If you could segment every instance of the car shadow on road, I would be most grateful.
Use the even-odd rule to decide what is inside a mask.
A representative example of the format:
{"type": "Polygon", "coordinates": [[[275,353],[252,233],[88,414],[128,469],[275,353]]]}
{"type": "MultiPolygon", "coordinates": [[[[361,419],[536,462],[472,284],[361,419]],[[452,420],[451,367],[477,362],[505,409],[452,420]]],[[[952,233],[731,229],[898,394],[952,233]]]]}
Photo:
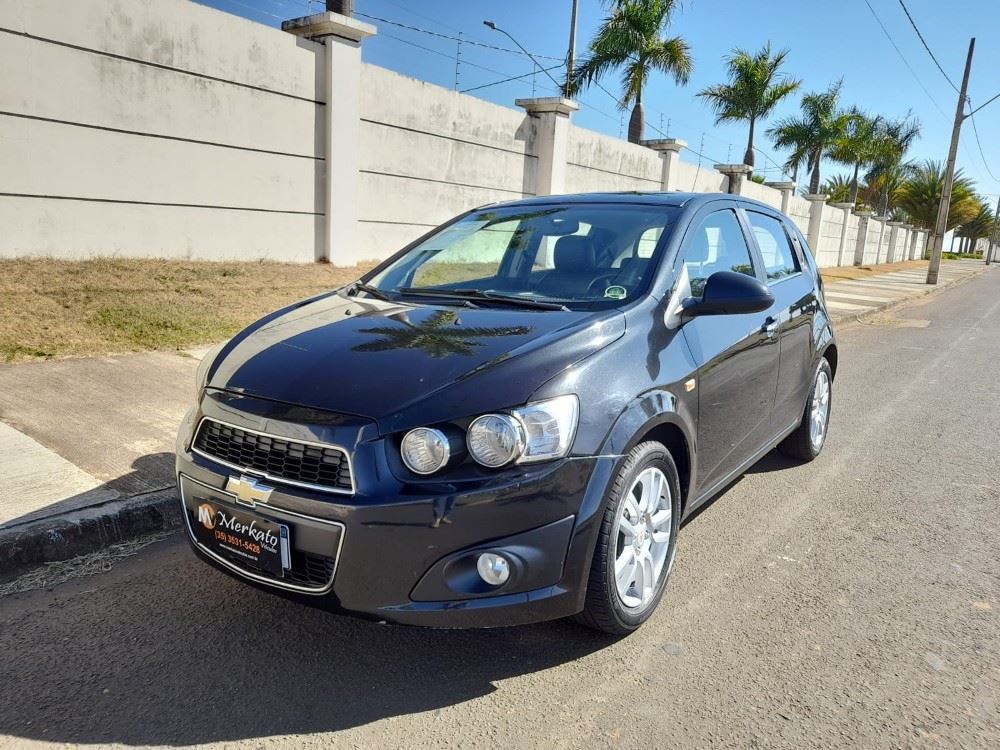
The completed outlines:
{"type": "Polygon", "coordinates": [[[381,625],[327,613],[250,588],[195,560],[179,537],[150,547],[104,577],[79,579],[50,592],[36,592],[14,599],[0,621],[0,736],[81,744],[184,745],[337,731],[396,716],[444,709],[495,692],[497,681],[543,670],[581,657],[612,644],[615,640],[565,621],[498,630],[446,631],[381,625]]]}

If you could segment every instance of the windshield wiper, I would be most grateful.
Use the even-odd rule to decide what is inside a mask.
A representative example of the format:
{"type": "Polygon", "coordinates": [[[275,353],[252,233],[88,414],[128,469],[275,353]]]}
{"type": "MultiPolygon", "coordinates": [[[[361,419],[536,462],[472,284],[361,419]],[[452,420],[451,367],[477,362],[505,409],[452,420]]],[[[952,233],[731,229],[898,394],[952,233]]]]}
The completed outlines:
{"type": "Polygon", "coordinates": [[[456,289],[403,287],[397,290],[402,295],[465,299],[472,299],[489,301],[532,309],[568,311],[567,307],[560,303],[502,294],[487,290],[471,289],[456,289]]]}
{"type": "Polygon", "coordinates": [[[349,291],[350,296],[355,296],[359,291],[367,293],[368,295],[380,300],[390,302],[394,301],[391,297],[381,290],[364,282],[359,281],[352,285],[349,291]]]}

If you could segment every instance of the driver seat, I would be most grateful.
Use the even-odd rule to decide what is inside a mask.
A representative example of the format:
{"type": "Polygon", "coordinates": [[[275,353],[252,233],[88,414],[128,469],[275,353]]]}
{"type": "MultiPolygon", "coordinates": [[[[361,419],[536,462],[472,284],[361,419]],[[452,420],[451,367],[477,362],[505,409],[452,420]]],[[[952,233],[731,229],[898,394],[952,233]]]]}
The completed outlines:
{"type": "Polygon", "coordinates": [[[553,260],[554,268],[543,277],[536,287],[536,291],[546,296],[570,299],[585,297],[592,282],[596,277],[597,265],[597,254],[595,244],[589,236],[568,235],[559,238],[556,242],[553,251],[553,260]]]}

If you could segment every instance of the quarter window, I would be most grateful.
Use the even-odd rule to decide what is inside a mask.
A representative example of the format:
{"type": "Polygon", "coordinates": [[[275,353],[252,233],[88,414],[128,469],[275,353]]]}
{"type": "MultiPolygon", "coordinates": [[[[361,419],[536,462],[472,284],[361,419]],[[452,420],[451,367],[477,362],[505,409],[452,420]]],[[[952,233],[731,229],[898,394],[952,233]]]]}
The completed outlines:
{"type": "Polygon", "coordinates": [[[733,210],[723,210],[712,213],[705,218],[688,238],[684,251],[684,264],[690,284],[690,292],[693,297],[700,298],[703,294],[705,284],[709,276],[718,271],[732,271],[755,276],[752,259],[741,227],[733,210]]]}
{"type": "Polygon", "coordinates": [[[763,259],[766,272],[769,280],[776,280],[799,272],[801,268],[786,232],[780,221],[770,216],[752,211],[747,212],[752,230],[763,259]]]}

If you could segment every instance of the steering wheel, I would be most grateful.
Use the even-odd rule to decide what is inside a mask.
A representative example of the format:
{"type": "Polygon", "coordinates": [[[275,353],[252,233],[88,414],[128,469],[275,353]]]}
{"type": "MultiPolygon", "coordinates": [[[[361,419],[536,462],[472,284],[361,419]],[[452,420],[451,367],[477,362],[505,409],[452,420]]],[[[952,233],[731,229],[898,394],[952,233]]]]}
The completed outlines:
{"type": "Polygon", "coordinates": [[[603,284],[605,288],[601,288],[601,293],[603,298],[603,292],[607,287],[609,282],[615,280],[620,274],[620,270],[618,269],[611,272],[607,272],[599,275],[592,280],[588,286],[587,291],[587,296],[591,296],[596,286],[600,289],[599,285],[603,284]]]}

